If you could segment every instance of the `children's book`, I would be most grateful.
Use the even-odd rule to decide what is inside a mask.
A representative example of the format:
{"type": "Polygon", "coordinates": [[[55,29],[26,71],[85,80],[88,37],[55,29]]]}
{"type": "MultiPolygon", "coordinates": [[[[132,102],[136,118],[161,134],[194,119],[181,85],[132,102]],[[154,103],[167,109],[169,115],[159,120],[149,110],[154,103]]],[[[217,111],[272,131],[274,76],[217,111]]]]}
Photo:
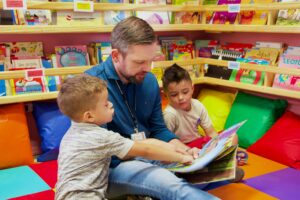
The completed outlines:
{"type": "MultiPolygon", "coordinates": [[[[268,12],[263,10],[253,10],[251,11],[241,11],[240,14],[240,24],[244,24],[259,25],[265,25],[267,21],[267,18],[268,12]]],[[[241,0],[241,4],[254,4],[267,3],[271,3],[274,1],[272,0],[241,0]]]]}
{"type": "Polygon", "coordinates": [[[80,66],[84,66],[89,65],[89,59],[87,51],[87,47],[84,45],[78,45],[74,46],[56,46],[55,49],[56,56],[57,62],[57,67],[63,67],[80,66]]]}
{"type": "MultiPolygon", "coordinates": [[[[300,24],[300,9],[282,9],[284,10],[279,10],[277,19],[276,24],[277,25],[294,25],[299,26],[300,24]]],[[[280,1],[284,3],[287,2],[299,2],[299,0],[282,0],[280,1]]]]}
{"type": "MultiPolygon", "coordinates": [[[[273,87],[300,91],[300,76],[296,76],[283,74],[276,74],[275,77],[273,84],[273,87]]],[[[278,67],[283,68],[294,68],[299,69],[300,67],[300,55],[285,55],[285,54],[280,57],[278,67]]]]}
{"type": "MultiPolygon", "coordinates": [[[[232,70],[231,76],[230,76],[229,80],[239,82],[257,85],[263,85],[265,76],[265,72],[252,70],[240,69],[238,70],[232,70]]],[[[269,65],[269,62],[265,60],[254,59],[240,58],[239,58],[235,61],[239,62],[252,64],[265,65],[269,65]]]]}
{"type": "MultiPolygon", "coordinates": [[[[221,12],[215,12],[214,15],[213,13],[212,24],[234,24],[236,20],[237,14],[238,13],[230,13],[226,11],[219,11],[221,12]]],[[[218,3],[218,5],[229,4],[240,4],[241,0],[219,0],[218,3]]]]}
{"type": "Polygon", "coordinates": [[[44,55],[43,50],[43,46],[42,42],[9,42],[11,43],[6,43],[11,47],[9,47],[11,52],[10,53],[11,57],[27,57],[38,56],[40,57],[44,55]]]}
{"type": "Polygon", "coordinates": [[[52,22],[52,18],[51,11],[49,10],[28,10],[24,11],[21,12],[23,12],[22,14],[24,15],[18,17],[23,18],[24,22],[25,20],[26,25],[50,25],[52,22]]]}
{"type": "MultiPolygon", "coordinates": [[[[206,69],[205,70],[205,76],[216,78],[224,79],[225,80],[229,80],[230,76],[231,76],[232,70],[227,67],[218,66],[212,65],[208,65],[206,69]]],[[[211,58],[220,60],[235,61],[237,60],[235,59],[242,57],[243,54],[241,52],[235,51],[226,50],[218,49],[220,50],[212,49],[212,54],[211,58]]]]}
{"type": "MultiPolygon", "coordinates": [[[[197,24],[199,23],[200,13],[198,12],[173,12],[172,15],[171,22],[174,24],[197,24]]],[[[199,0],[174,0],[173,3],[175,5],[193,5],[198,6],[199,4],[199,0]]]]}
{"type": "MultiPolygon", "coordinates": [[[[211,22],[213,14],[214,14],[214,12],[208,11],[204,14],[206,14],[206,24],[209,24],[211,22]]],[[[217,5],[218,1],[219,0],[203,0],[203,5],[217,5]]]]}
{"type": "Polygon", "coordinates": [[[199,152],[199,158],[195,159],[191,165],[176,164],[178,165],[168,167],[169,170],[175,172],[188,181],[192,183],[206,183],[218,181],[223,180],[233,179],[235,177],[236,159],[236,153],[237,145],[233,145],[233,139],[236,134],[237,130],[247,121],[243,121],[234,125],[220,133],[217,137],[211,139],[199,152]]]}
{"type": "Polygon", "coordinates": [[[90,12],[92,13],[84,12],[77,12],[61,10],[58,10],[57,13],[57,25],[64,26],[98,26],[103,24],[103,17],[101,12],[90,12]]]}

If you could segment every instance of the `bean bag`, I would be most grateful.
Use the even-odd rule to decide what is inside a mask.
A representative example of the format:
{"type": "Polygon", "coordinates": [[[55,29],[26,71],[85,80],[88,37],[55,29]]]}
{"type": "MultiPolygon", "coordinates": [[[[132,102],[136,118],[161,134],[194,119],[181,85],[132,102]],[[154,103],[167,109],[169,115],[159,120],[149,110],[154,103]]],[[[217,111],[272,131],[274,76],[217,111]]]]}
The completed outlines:
{"type": "Polygon", "coordinates": [[[25,113],[24,104],[12,104],[0,106],[0,169],[14,167],[22,165],[25,165],[33,163],[33,159],[30,142],[29,135],[25,113]]]}
{"type": "Polygon", "coordinates": [[[295,168],[300,169],[300,116],[297,115],[289,111],[287,111],[268,131],[265,135],[254,144],[248,148],[248,151],[252,152],[256,154],[278,162],[295,168]]]}
{"type": "Polygon", "coordinates": [[[38,156],[37,160],[40,162],[57,159],[59,147],[62,138],[70,126],[71,122],[69,118],[61,113],[56,102],[38,102],[33,104],[33,114],[36,121],[37,126],[39,134],[41,138],[41,143],[42,155],[38,156]]]}
{"type": "MultiPolygon", "coordinates": [[[[198,97],[198,99],[206,108],[208,112],[210,118],[216,131],[219,132],[223,130],[224,128],[225,123],[231,108],[233,102],[235,97],[235,94],[231,93],[221,92],[216,90],[206,89],[202,89],[198,97]]],[[[203,129],[198,131],[203,132],[203,129]]]]}
{"type": "Polygon", "coordinates": [[[244,148],[247,148],[261,138],[275,122],[284,112],[288,103],[284,100],[275,100],[261,97],[241,92],[239,92],[233,104],[225,125],[225,128],[228,128],[233,125],[241,121],[248,120],[237,132],[239,140],[239,145],[244,148]]]}

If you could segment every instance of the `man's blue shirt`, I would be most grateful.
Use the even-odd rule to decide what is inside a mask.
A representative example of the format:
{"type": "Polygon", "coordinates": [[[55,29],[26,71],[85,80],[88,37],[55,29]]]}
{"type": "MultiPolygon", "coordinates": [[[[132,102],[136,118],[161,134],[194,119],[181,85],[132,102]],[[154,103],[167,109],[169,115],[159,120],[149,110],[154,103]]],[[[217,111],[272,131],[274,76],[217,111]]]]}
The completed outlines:
{"type": "MultiPolygon", "coordinates": [[[[177,138],[174,133],[170,132],[165,125],[162,114],[161,105],[160,90],[155,76],[151,73],[147,73],[143,82],[139,84],[127,83],[129,84],[123,84],[117,74],[110,56],[106,61],[84,72],[90,75],[95,76],[107,82],[108,91],[109,95],[109,99],[113,104],[115,112],[112,122],[107,124],[107,129],[120,133],[123,136],[129,138],[132,133],[134,133],[134,126],[133,119],[128,108],[125,103],[121,93],[116,82],[118,83],[126,98],[134,116],[136,116],[138,123],[138,132],[145,132],[147,139],[148,137],[159,139],[168,142],[173,139],[177,138]]],[[[120,163],[120,160],[112,159],[112,166],[114,167],[120,163]]]]}

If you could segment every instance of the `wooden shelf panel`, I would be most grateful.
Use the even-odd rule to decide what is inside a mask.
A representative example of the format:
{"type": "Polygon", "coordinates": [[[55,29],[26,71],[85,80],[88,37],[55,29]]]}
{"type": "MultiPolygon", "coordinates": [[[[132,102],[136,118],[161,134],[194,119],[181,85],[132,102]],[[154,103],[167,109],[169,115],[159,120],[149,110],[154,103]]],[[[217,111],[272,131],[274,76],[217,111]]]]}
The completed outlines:
{"type": "MultiPolygon", "coordinates": [[[[217,25],[195,24],[169,24],[167,25],[152,25],[153,29],[157,32],[168,31],[168,32],[177,31],[199,31],[222,32],[245,32],[268,33],[287,33],[300,34],[300,26],[287,26],[265,25],[217,25]]],[[[112,31],[114,26],[112,25],[86,26],[63,26],[59,25],[37,26],[15,25],[0,25],[0,34],[45,34],[68,33],[108,33],[112,31]]]]}
{"type": "MultiPolygon", "coordinates": [[[[99,11],[106,11],[110,10],[121,11],[154,11],[152,10],[159,11],[201,11],[228,11],[228,5],[197,5],[199,6],[193,5],[160,5],[155,4],[151,5],[147,4],[129,4],[107,3],[94,3],[94,10],[99,11]]],[[[249,10],[267,10],[272,11],[270,10],[291,9],[295,9],[300,8],[300,4],[296,2],[289,3],[278,3],[256,4],[240,4],[240,11],[249,10]]],[[[73,2],[33,2],[27,1],[27,9],[41,9],[62,10],[73,10],[73,2]]],[[[1,1],[0,5],[0,9],[4,8],[1,1]]]]}
{"type": "Polygon", "coordinates": [[[37,93],[25,94],[12,96],[8,96],[0,97],[0,105],[14,103],[26,102],[37,101],[53,99],[57,98],[58,92],[48,92],[46,93],[37,93]]]}
{"type": "MultiPolygon", "coordinates": [[[[93,66],[81,66],[79,67],[70,67],[58,68],[44,69],[44,74],[47,76],[63,75],[76,74],[80,74],[93,66]]],[[[0,75],[0,80],[10,79],[15,78],[24,78],[25,76],[25,70],[19,70],[15,71],[9,71],[1,72],[0,75]]]]}
{"type": "Polygon", "coordinates": [[[250,84],[243,83],[231,81],[219,79],[207,77],[203,77],[204,81],[204,83],[212,85],[218,85],[233,88],[251,91],[260,93],[269,94],[277,96],[287,97],[291,98],[300,99],[300,92],[291,90],[288,90],[270,87],[263,86],[259,86],[250,84]]]}
{"type": "MultiPolygon", "coordinates": [[[[218,85],[233,88],[245,90],[250,91],[267,94],[284,97],[292,98],[296,99],[300,99],[300,92],[295,91],[269,87],[263,86],[259,86],[248,84],[237,82],[219,79],[207,77],[199,77],[201,78],[194,79],[193,82],[195,84],[203,84],[218,85]]],[[[50,92],[46,93],[39,93],[27,94],[12,96],[8,96],[0,97],[0,105],[13,103],[26,102],[45,100],[51,99],[55,99],[57,96],[58,92],[50,92]]],[[[161,82],[159,82],[160,88],[161,86],[161,82]]]]}
{"type": "MultiPolygon", "coordinates": [[[[158,61],[153,63],[153,67],[166,67],[171,66],[171,65],[176,63],[179,65],[185,66],[190,65],[199,65],[208,64],[226,67],[228,66],[228,62],[229,61],[206,58],[197,58],[197,59],[177,61],[158,61]]],[[[258,71],[262,71],[272,73],[282,74],[300,76],[300,69],[286,68],[280,68],[276,66],[268,65],[261,65],[244,63],[240,63],[240,68],[243,69],[253,70],[258,71]]]]}

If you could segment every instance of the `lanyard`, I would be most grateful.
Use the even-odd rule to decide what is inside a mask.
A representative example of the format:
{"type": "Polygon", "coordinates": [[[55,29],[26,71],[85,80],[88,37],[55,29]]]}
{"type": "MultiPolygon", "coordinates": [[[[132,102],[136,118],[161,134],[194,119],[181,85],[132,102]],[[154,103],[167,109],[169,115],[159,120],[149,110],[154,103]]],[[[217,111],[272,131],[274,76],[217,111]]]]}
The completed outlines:
{"type": "MultiPolygon", "coordinates": [[[[129,104],[128,102],[125,94],[121,88],[117,80],[115,80],[117,86],[121,95],[122,95],[123,100],[125,103],[129,111],[133,122],[134,130],[135,133],[138,133],[138,122],[136,117],[132,110],[132,109],[129,104]]],[[[135,106],[136,104],[136,99],[134,102],[135,106]]]]}

